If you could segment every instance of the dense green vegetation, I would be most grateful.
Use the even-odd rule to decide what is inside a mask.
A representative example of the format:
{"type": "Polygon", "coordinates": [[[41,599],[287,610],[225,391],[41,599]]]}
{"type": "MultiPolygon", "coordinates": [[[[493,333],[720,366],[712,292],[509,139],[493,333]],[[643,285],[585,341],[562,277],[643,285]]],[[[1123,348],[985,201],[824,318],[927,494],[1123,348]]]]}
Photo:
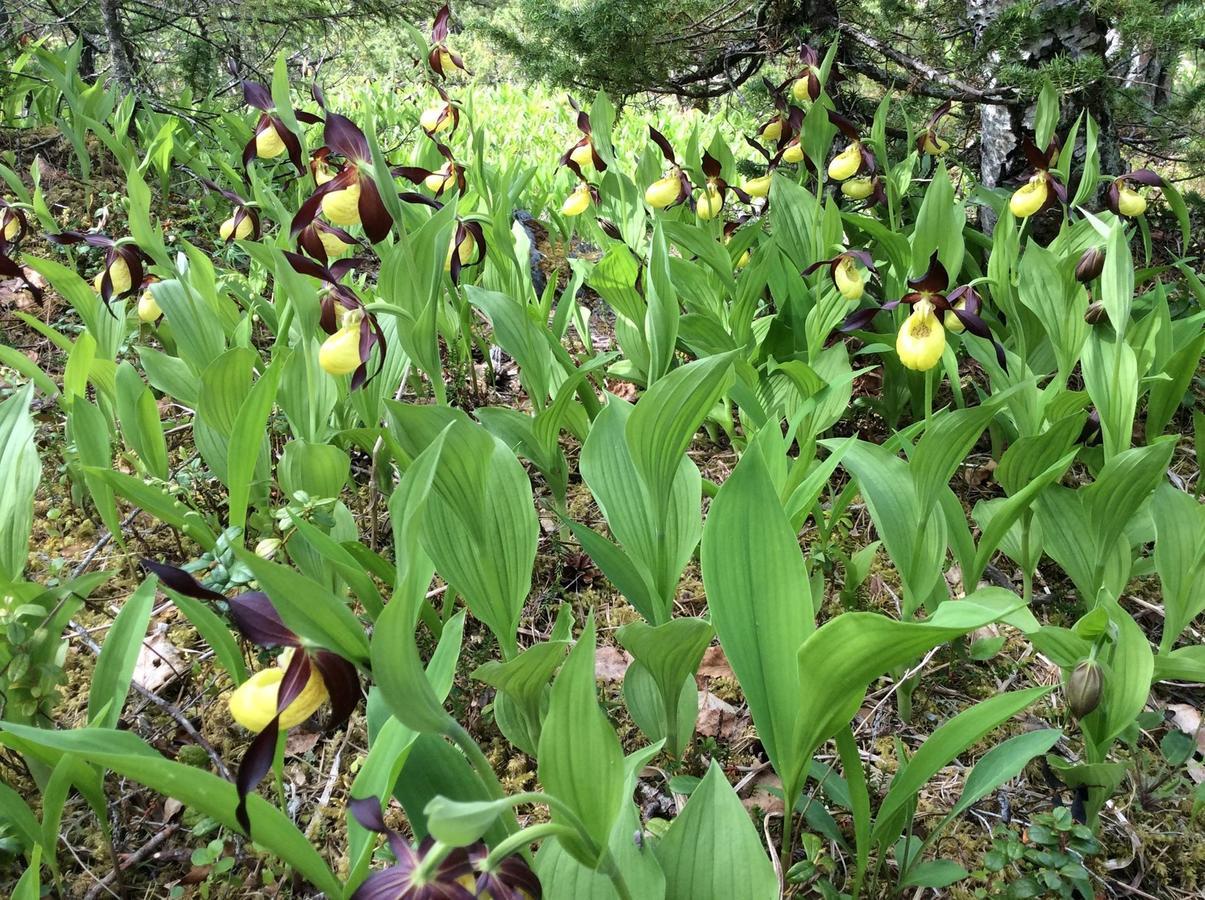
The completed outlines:
{"type": "Polygon", "coordinates": [[[15,898],[116,896],[762,900],[777,897],[1194,897],[1204,890],[1205,520],[1198,459],[1205,432],[1198,128],[1195,6],[956,6],[660,3],[522,4],[464,10],[306,3],[190,7],[108,1],[71,11],[1,6],[0,179],[0,889],[15,898]],[[1112,27],[1122,48],[1151,50],[1163,68],[1155,96],[1109,74],[1122,57],[1093,42],[1112,27]],[[858,23],[873,11],[894,21],[906,42],[858,23]]]}

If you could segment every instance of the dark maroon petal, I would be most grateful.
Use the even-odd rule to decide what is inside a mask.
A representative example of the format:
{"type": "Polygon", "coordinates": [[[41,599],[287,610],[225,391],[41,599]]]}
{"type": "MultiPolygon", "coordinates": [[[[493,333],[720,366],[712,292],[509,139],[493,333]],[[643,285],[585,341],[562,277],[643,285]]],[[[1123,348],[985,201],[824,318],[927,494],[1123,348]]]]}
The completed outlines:
{"type": "Polygon", "coordinates": [[[359,179],[361,190],[358,203],[358,209],[365,234],[371,243],[378,243],[388,235],[393,223],[391,216],[385,206],[375,181],[371,177],[361,173],[359,179]]]}
{"type": "Polygon", "coordinates": [[[297,170],[299,176],[304,174],[306,170],[303,162],[301,145],[298,136],[288,129],[279,117],[274,116],[270,118],[270,125],[276,132],[285,146],[290,160],[297,170]]]}
{"type": "Polygon", "coordinates": [[[878,274],[873,262],[873,258],[869,252],[858,249],[852,249],[845,251],[844,255],[852,258],[860,262],[871,272],[878,274]]]}
{"type": "Polygon", "coordinates": [[[295,112],[295,116],[298,121],[307,124],[317,124],[324,121],[322,117],[306,111],[296,110],[295,112]]]}
{"type": "MultiPolygon", "coordinates": [[[[338,260],[331,264],[329,269],[329,273],[334,282],[341,281],[343,277],[353,270],[364,267],[369,263],[368,259],[361,257],[351,257],[338,260]]],[[[358,298],[351,294],[352,301],[357,304],[359,303],[358,298]]]]}
{"type": "Polygon", "coordinates": [[[242,163],[245,171],[247,170],[251,163],[256,157],[256,136],[254,132],[251,138],[244,146],[242,154],[242,163]]]}
{"type": "Polygon", "coordinates": [[[951,102],[947,100],[934,111],[928,122],[927,132],[932,133],[942,118],[950,113],[952,106],[951,102]]]}
{"type": "Polygon", "coordinates": [[[869,307],[856,310],[848,315],[838,329],[840,332],[847,333],[864,329],[868,327],[881,309],[878,307],[869,307]]]}
{"type": "Polygon", "coordinates": [[[443,70],[441,48],[439,45],[434,45],[430,50],[427,57],[428,64],[433,71],[441,77],[447,77],[443,70]]]}
{"type": "Polygon", "coordinates": [[[300,274],[308,275],[325,282],[333,284],[336,280],[328,268],[302,255],[289,251],[283,251],[284,256],[294,270],[300,274]]]}
{"type": "Polygon", "coordinates": [[[808,75],[808,91],[809,99],[814,101],[819,98],[821,91],[821,84],[816,72],[809,68],[808,75]]]}
{"type": "Polygon", "coordinates": [[[966,309],[951,308],[951,311],[955,316],[964,326],[968,332],[978,337],[991,340],[992,336],[990,329],[984,320],[974,313],[966,309]]]}
{"type": "Polygon", "coordinates": [[[400,166],[391,170],[391,174],[397,177],[402,177],[416,184],[421,184],[426,178],[435,173],[431,170],[409,166],[400,166]]]}
{"type": "Polygon", "coordinates": [[[267,726],[254,739],[240,763],[236,777],[236,787],[239,799],[236,809],[236,818],[246,835],[252,838],[251,825],[246,807],[247,799],[271,768],[279,734],[279,715],[273,717],[267,726]]]}
{"type": "Polygon", "coordinates": [[[670,164],[674,164],[675,160],[675,154],[672,146],[666,137],[658,130],[650,124],[649,129],[649,137],[661,150],[665,158],[670,164]]]}
{"type": "Polygon", "coordinates": [[[832,267],[839,261],[840,256],[832,258],[820,260],[807,267],[801,274],[803,276],[807,276],[811,274],[821,267],[826,265],[832,267]]]}
{"type": "Polygon", "coordinates": [[[589,138],[592,133],[592,128],[589,116],[584,110],[578,110],[577,121],[577,126],[579,130],[589,138]]]}
{"type": "Polygon", "coordinates": [[[854,123],[850,120],[832,110],[827,111],[830,122],[838,128],[846,137],[852,141],[859,141],[859,132],[854,123]]]}
{"type": "MultiPolygon", "coordinates": [[[[131,287],[118,296],[127,296],[133,293],[141,285],[143,278],[143,269],[142,254],[139,248],[133,244],[127,243],[116,245],[110,249],[108,254],[112,259],[121,258],[126,264],[129,271],[131,287]]],[[[110,260],[107,256],[106,263],[106,275],[110,260]]]]}
{"type": "Polygon", "coordinates": [[[433,43],[441,43],[447,38],[449,31],[450,9],[448,4],[444,4],[437,12],[433,21],[431,33],[431,39],[433,43]]]}
{"type": "Polygon", "coordinates": [[[207,178],[201,178],[200,180],[205,187],[210,190],[216,192],[232,203],[238,206],[242,206],[246,205],[246,201],[238,194],[224,188],[207,178]]]}
{"type": "Polygon", "coordinates": [[[394,831],[388,828],[384,821],[381,801],[375,796],[361,798],[354,798],[349,801],[349,807],[358,824],[367,830],[386,835],[389,841],[391,849],[398,861],[397,870],[409,873],[417,863],[417,858],[413,848],[394,831]]]}
{"type": "Polygon", "coordinates": [[[469,221],[465,223],[465,230],[473,236],[477,253],[476,259],[470,264],[474,265],[479,264],[485,260],[487,249],[482,224],[477,221],[469,221]]]}
{"type": "Polygon", "coordinates": [[[62,246],[72,245],[87,241],[89,235],[81,232],[73,231],[65,231],[58,233],[44,233],[45,239],[54,244],[62,246]]]}
{"type": "Polygon", "coordinates": [[[275,105],[268,88],[262,84],[244,79],[242,86],[245,105],[264,111],[273,110],[275,105]]]}
{"type": "Polygon", "coordinates": [[[1048,166],[1048,156],[1038,149],[1031,138],[1027,135],[1023,141],[1023,152],[1028,162],[1034,169],[1045,170],[1048,166]]]}
{"type": "Polygon", "coordinates": [[[1066,204],[1067,200],[1067,190],[1064,184],[1052,175],[1049,179],[1049,184],[1052,190],[1051,192],[1057,197],[1060,203],[1066,204]]]}
{"type": "Polygon", "coordinates": [[[357,163],[371,163],[371,152],[365,135],[350,119],[339,114],[328,113],[324,129],[324,142],[333,152],[357,163]]]}
{"type": "Polygon", "coordinates": [[[282,621],[266,594],[256,591],[237,595],[228,601],[229,615],[242,635],[256,645],[269,648],[281,646],[286,647],[300,647],[300,640],[282,621]]]}
{"type": "Polygon", "coordinates": [[[415,895],[412,889],[410,872],[395,866],[371,874],[365,879],[351,896],[351,900],[410,900],[415,895]]]}
{"type": "Polygon", "coordinates": [[[868,174],[873,175],[877,168],[876,161],[872,152],[868,146],[864,144],[860,144],[861,162],[859,170],[859,174],[868,174]]]}
{"type": "Polygon", "coordinates": [[[179,568],[144,557],[139,563],[143,568],[156,575],[163,584],[175,592],[196,599],[225,601],[224,595],[203,586],[190,574],[179,568]]]}
{"type": "Polygon", "coordinates": [[[949,277],[944,267],[939,260],[937,251],[933,251],[928,268],[924,275],[916,279],[911,279],[907,282],[910,287],[923,293],[931,293],[943,291],[948,287],[949,277]]]}
{"type": "Polygon", "coordinates": [[[711,179],[718,179],[721,174],[721,163],[706,150],[702,157],[702,170],[707,177],[711,179]]]}
{"type": "Polygon", "coordinates": [[[745,140],[747,144],[765,158],[768,162],[772,162],[772,155],[762,144],[752,137],[746,136],[745,140]]]}
{"type": "Polygon", "coordinates": [[[1158,174],[1151,170],[1146,168],[1142,168],[1130,172],[1123,176],[1126,180],[1138,183],[1143,185],[1155,187],[1163,185],[1163,180],[1158,174]]]}
{"type": "Polygon", "coordinates": [[[1116,215],[1120,215],[1119,204],[1119,187],[1116,181],[1110,182],[1110,184],[1106,192],[1106,204],[1111,211],[1116,215]]]}

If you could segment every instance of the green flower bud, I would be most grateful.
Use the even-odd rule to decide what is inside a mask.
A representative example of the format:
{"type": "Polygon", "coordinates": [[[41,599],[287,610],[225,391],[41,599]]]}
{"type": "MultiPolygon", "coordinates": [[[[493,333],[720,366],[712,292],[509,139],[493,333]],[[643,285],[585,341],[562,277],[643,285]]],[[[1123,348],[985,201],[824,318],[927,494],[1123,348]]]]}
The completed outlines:
{"type": "Polygon", "coordinates": [[[1094,659],[1086,659],[1077,664],[1067,681],[1065,692],[1069,708],[1076,719],[1081,719],[1094,711],[1099,705],[1102,689],[1102,671],[1100,666],[1094,659]]]}

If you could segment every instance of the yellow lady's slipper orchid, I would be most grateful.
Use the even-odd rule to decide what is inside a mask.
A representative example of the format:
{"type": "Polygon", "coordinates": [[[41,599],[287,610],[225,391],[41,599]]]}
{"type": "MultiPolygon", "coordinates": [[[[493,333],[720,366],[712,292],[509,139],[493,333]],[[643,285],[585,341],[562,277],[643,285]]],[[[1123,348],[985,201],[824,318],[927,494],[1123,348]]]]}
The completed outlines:
{"type": "Polygon", "coordinates": [[[771,143],[776,142],[781,138],[783,132],[784,124],[783,118],[779,116],[766,123],[759,133],[764,140],[771,143]]]}
{"type": "Polygon", "coordinates": [[[563,202],[561,209],[563,215],[571,217],[581,215],[589,206],[592,199],[588,184],[583,183],[578,185],[575,189],[563,202]]]}
{"type": "Polygon", "coordinates": [[[709,185],[704,193],[698,200],[696,211],[698,218],[705,221],[713,219],[721,212],[724,201],[722,193],[715,187],[709,185]]]}
{"type": "Polygon", "coordinates": [[[591,144],[587,143],[576,147],[569,153],[569,159],[573,162],[581,169],[585,169],[593,166],[594,162],[593,148],[591,144]]]}
{"type": "Polygon", "coordinates": [[[1014,216],[1021,218],[1027,218],[1038,212],[1047,201],[1049,193],[1048,177],[1045,171],[1039,171],[1024,185],[1014,192],[1010,200],[1010,209],[1014,216]]]}
{"type": "Polygon", "coordinates": [[[647,204],[655,209],[665,209],[679,199],[681,192],[681,180],[679,172],[675,171],[650,184],[646,190],[644,199],[647,204]]]}
{"type": "MultiPolygon", "coordinates": [[[[943,316],[944,327],[949,331],[956,334],[962,334],[965,330],[965,326],[961,320],[957,317],[953,311],[947,310],[943,316]]],[[[954,304],[954,308],[961,311],[966,309],[967,304],[965,299],[959,299],[954,304]]]]}
{"type": "Polygon", "coordinates": [[[861,200],[865,199],[873,193],[874,187],[872,178],[865,176],[848,179],[841,184],[841,193],[850,199],[861,200]]]}
{"type": "MultiPolygon", "coordinates": [[[[124,258],[117,256],[108,268],[112,287],[112,296],[116,297],[129,291],[132,285],[129,268],[124,258]]],[[[101,293],[104,271],[96,275],[93,284],[97,293],[101,293]]]]}
{"type": "MultiPolygon", "coordinates": [[[[257,672],[239,686],[229,697],[228,706],[232,716],[238,724],[257,734],[265,728],[276,714],[278,690],[285,674],[285,668],[278,665],[257,672]]],[[[283,731],[306,721],[328,698],[328,692],[321,675],[316,667],[311,669],[309,678],[301,692],[280,715],[279,726],[283,731]]]]}
{"type": "Polygon", "coordinates": [[[428,189],[435,193],[439,193],[452,187],[456,183],[456,178],[449,164],[445,164],[441,169],[425,177],[424,184],[428,189]]]}
{"type": "Polygon", "coordinates": [[[922,150],[926,153],[932,155],[943,155],[949,148],[949,142],[938,135],[931,132],[926,132],[922,140],[922,150]]]}
{"type": "Polygon", "coordinates": [[[1118,212],[1122,215],[1128,217],[1135,217],[1143,214],[1147,208],[1147,201],[1144,196],[1131,188],[1123,181],[1118,184],[1117,205],[1118,212]]]}
{"type": "Polygon", "coordinates": [[[741,270],[747,266],[751,259],[751,250],[746,250],[737,261],[735,267],[737,270],[741,270]]]}
{"type": "Polygon", "coordinates": [[[864,293],[864,280],[853,259],[848,256],[843,256],[833,270],[833,279],[842,297],[850,301],[858,301],[864,293]]]}
{"type": "Polygon", "coordinates": [[[809,90],[809,77],[805,76],[797,79],[793,82],[791,90],[793,98],[800,103],[807,103],[811,101],[811,96],[809,90]]]}
{"type": "Polygon", "coordinates": [[[460,262],[462,266],[469,264],[476,249],[476,240],[471,232],[466,231],[458,247],[455,243],[455,233],[450,241],[444,267],[445,272],[451,272],[453,253],[458,252],[460,262]]]}
{"type": "Polygon", "coordinates": [[[334,259],[343,255],[352,245],[345,242],[336,234],[326,230],[317,230],[317,236],[326,252],[328,259],[334,259]]]}
{"type": "Polygon", "coordinates": [[[424,110],[420,117],[420,128],[429,135],[433,135],[450,127],[453,122],[448,103],[442,102],[424,110]]]}
{"type": "Polygon", "coordinates": [[[334,377],[353,373],[361,365],[360,350],[360,327],[359,316],[348,315],[344,319],[344,324],[339,330],[324,341],[319,352],[319,363],[323,370],[334,377]]]}
{"type": "Polygon", "coordinates": [[[805,157],[804,150],[797,139],[790,142],[783,151],[781,158],[784,162],[791,164],[796,164],[802,162],[805,157]]]}
{"type": "Polygon", "coordinates": [[[258,131],[255,137],[256,154],[259,158],[266,159],[275,158],[284,152],[286,147],[275,127],[269,123],[265,123],[264,127],[258,131]]]}
{"type": "Polygon", "coordinates": [[[742,189],[751,196],[756,197],[768,197],[771,186],[771,176],[768,174],[754,178],[742,180],[742,189]]]}
{"type": "Polygon", "coordinates": [[[3,241],[10,241],[15,238],[19,230],[20,224],[16,216],[12,215],[5,224],[1,237],[3,241]]]}
{"type": "Polygon", "coordinates": [[[253,230],[253,222],[250,216],[244,216],[241,222],[239,222],[236,229],[235,222],[235,217],[232,216],[221,224],[219,229],[219,233],[221,240],[226,241],[233,235],[235,240],[241,240],[247,237],[253,230]]]}
{"type": "Polygon", "coordinates": [[[314,179],[317,186],[321,186],[332,180],[338,174],[325,165],[318,165],[313,170],[314,179]]]}
{"type": "Polygon", "coordinates": [[[945,345],[945,333],[941,323],[936,316],[934,306],[929,300],[921,299],[916,302],[911,313],[905,321],[897,336],[896,349],[900,361],[906,368],[916,371],[927,371],[935,366],[941,358],[945,345]]]}
{"type": "Polygon", "coordinates": [[[862,154],[860,142],[853,141],[830,162],[827,170],[829,178],[838,181],[844,181],[855,175],[862,166],[862,154]]]}
{"type": "Polygon", "coordinates": [[[361,188],[358,179],[344,189],[333,191],[323,196],[322,201],[322,210],[327,219],[334,224],[347,226],[360,223],[359,203],[361,188]]]}
{"type": "Polygon", "coordinates": [[[142,292],[137,305],[137,314],[140,321],[148,324],[157,321],[162,314],[162,311],[154,297],[152,291],[148,289],[142,292]]]}

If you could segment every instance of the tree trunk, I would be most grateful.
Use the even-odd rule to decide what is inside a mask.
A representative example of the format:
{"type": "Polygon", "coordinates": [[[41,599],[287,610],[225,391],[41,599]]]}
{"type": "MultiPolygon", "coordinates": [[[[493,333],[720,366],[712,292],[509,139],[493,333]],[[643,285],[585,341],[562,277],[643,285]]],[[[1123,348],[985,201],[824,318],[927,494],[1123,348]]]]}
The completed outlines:
{"type": "MultiPolygon", "coordinates": [[[[1019,61],[1035,69],[1059,55],[1080,59],[1086,56],[1098,56],[1103,62],[1107,48],[1108,23],[1094,14],[1090,0],[1045,0],[1034,13],[1052,24],[1022,50],[1019,61]]],[[[1018,104],[1009,106],[981,106],[981,181],[987,187],[995,187],[1014,179],[1028,167],[1021,150],[1024,133],[1033,127],[1033,105],[1018,104]]],[[[1071,96],[1064,107],[1058,131],[1063,134],[1082,108],[1092,116],[1100,127],[1098,148],[1102,170],[1108,173],[1120,172],[1120,155],[1113,120],[1109,85],[1099,81],[1080,94],[1071,96]]],[[[980,44],[986,31],[1014,0],[967,0],[967,12],[976,44],[980,44]]],[[[995,218],[988,209],[981,221],[985,231],[991,232],[995,218]]],[[[1002,61],[997,52],[988,55],[992,69],[998,68],[1002,61]]],[[[999,83],[993,75],[991,85],[999,83]]]]}
{"type": "Polygon", "coordinates": [[[98,0],[112,64],[113,76],[117,82],[126,92],[136,93],[133,62],[128,44],[125,39],[119,13],[119,0],[98,0]]]}

